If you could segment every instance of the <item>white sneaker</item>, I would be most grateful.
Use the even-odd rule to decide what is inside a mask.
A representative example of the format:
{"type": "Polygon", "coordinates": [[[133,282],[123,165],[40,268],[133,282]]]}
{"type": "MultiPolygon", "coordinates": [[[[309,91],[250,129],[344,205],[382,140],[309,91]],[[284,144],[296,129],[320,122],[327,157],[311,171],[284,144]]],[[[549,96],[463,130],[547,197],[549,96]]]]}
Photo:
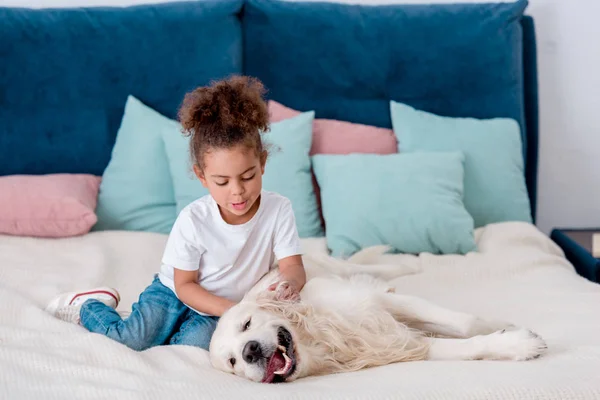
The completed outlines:
{"type": "Polygon", "coordinates": [[[93,299],[97,300],[114,309],[117,307],[121,297],[116,289],[105,287],[100,287],[84,291],[63,293],[52,300],[48,305],[45,310],[57,318],[69,322],[79,324],[80,320],[80,312],[81,306],[86,300],[93,299]]]}

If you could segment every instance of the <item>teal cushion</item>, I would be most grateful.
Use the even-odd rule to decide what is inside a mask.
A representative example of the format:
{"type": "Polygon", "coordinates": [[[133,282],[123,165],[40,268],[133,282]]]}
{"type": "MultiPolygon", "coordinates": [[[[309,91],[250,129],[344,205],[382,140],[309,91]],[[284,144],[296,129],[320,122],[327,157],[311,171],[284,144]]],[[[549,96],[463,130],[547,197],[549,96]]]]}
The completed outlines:
{"type": "Polygon", "coordinates": [[[423,252],[438,254],[463,254],[476,250],[473,231],[473,219],[463,206],[463,168],[464,156],[458,152],[446,153],[435,152],[429,153],[379,155],[374,154],[320,155],[313,156],[313,166],[321,191],[322,209],[325,221],[327,245],[335,257],[347,257],[364,247],[383,244],[389,245],[397,252],[417,254],[423,252]]]}
{"type": "Polygon", "coordinates": [[[182,125],[177,121],[159,115],[155,117],[155,122],[160,128],[168,162],[168,166],[173,184],[173,190],[175,198],[177,215],[189,204],[204,195],[209,194],[208,190],[203,186],[193,171],[189,150],[189,138],[182,134],[182,125]]]}
{"type": "Polygon", "coordinates": [[[168,120],[133,97],[129,96],[127,100],[110,161],[102,176],[96,211],[98,220],[92,230],[127,230],[169,233],[176,216],[176,209],[168,163],[161,136],[161,121],[168,120]]]}
{"type": "MultiPolygon", "coordinates": [[[[118,229],[123,230],[138,230],[169,233],[178,213],[191,202],[209,193],[193,173],[189,155],[189,138],[182,135],[182,128],[179,122],[166,117],[129,95],[110,163],[104,173],[100,191],[98,207],[98,221],[94,230],[118,229]]],[[[312,140],[312,125],[315,112],[309,111],[290,119],[272,124],[270,131],[264,134],[266,144],[272,147],[263,178],[263,189],[277,192],[289,198],[295,213],[300,237],[312,237],[324,235],[312,182],[310,152],[312,140]]]]}
{"type": "Polygon", "coordinates": [[[473,217],[476,228],[492,223],[508,221],[517,221],[532,222],[531,209],[524,176],[524,171],[521,134],[519,124],[512,118],[499,118],[485,119],[445,117],[419,110],[404,104],[391,101],[390,106],[393,129],[397,137],[400,152],[461,151],[465,156],[464,199],[465,207],[473,217]]]}
{"type": "Polygon", "coordinates": [[[270,130],[264,134],[266,144],[271,147],[263,179],[263,185],[265,189],[277,192],[290,199],[297,223],[299,237],[319,237],[324,235],[323,228],[312,179],[312,165],[309,153],[312,145],[312,129],[315,112],[309,111],[294,117],[271,124],[270,130]]]}
{"type": "MultiPolygon", "coordinates": [[[[315,112],[309,111],[292,118],[271,124],[270,130],[262,135],[266,145],[270,147],[270,153],[263,177],[263,189],[276,192],[290,199],[296,218],[299,237],[312,237],[323,236],[323,232],[316,197],[312,183],[311,164],[309,153],[312,141],[312,125],[315,112]]],[[[188,154],[189,138],[181,135],[181,128],[178,122],[170,120],[170,125],[164,124],[163,136],[173,183],[178,212],[190,203],[208,192],[194,175],[188,154]]]]}

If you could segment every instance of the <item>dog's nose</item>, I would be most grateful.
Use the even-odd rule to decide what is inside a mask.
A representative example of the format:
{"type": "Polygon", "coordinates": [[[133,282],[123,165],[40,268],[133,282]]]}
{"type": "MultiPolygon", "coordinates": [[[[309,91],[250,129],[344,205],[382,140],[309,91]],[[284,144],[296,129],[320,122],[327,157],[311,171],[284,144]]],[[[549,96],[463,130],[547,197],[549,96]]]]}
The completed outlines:
{"type": "Polygon", "coordinates": [[[242,354],[244,359],[247,363],[256,363],[262,356],[262,351],[260,345],[257,341],[250,341],[245,344],[242,354]]]}

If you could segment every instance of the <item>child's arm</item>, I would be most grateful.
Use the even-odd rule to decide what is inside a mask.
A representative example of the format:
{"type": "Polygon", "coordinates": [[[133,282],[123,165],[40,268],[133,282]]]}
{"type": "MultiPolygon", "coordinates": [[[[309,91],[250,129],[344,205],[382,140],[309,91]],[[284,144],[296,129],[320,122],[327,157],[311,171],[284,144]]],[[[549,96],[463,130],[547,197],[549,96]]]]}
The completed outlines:
{"type": "Polygon", "coordinates": [[[187,271],[174,268],[174,283],[176,292],[179,299],[188,306],[198,311],[220,317],[230,308],[236,304],[228,299],[215,295],[202,288],[198,283],[198,271],[187,271]]]}
{"type": "Polygon", "coordinates": [[[280,277],[280,281],[286,281],[290,283],[296,293],[300,292],[306,282],[306,275],[301,256],[299,255],[294,255],[282,259],[278,261],[279,267],[280,277]]]}
{"type": "Polygon", "coordinates": [[[277,295],[281,300],[286,300],[297,301],[299,298],[299,294],[306,282],[306,275],[301,256],[299,255],[293,255],[279,260],[279,280],[270,286],[269,289],[273,291],[277,289],[280,283],[287,282],[287,284],[281,293],[277,295]]]}
{"type": "Polygon", "coordinates": [[[302,254],[300,241],[293,210],[291,203],[288,199],[283,206],[278,216],[277,226],[275,231],[274,250],[275,255],[278,259],[279,277],[278,281],[269,287],[270,290],[275,290],[280,282],[288,282],[289,286],[286,291],[288,296],[296,297],[304,286],[306,282],[306,275],[301,255],[302,254]]]}

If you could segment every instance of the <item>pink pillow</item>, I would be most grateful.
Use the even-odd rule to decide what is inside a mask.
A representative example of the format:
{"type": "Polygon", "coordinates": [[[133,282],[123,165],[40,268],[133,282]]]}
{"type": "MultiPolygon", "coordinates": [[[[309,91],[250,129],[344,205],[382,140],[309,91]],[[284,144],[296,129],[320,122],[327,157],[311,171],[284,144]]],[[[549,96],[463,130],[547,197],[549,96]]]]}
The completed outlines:
{"type": "MultiPolygon", "coordinates": [[[[313,126],[313,140],[310,155],[319,154],[339,154],[362,153],[387,154],[397,153],[397,140],[392,130],[388,129],[336,120],[324,119],[315,119],[313,126]]],[[[268,103],[271,122],[276,122],[293,117],[302,113],[287,107],[271,99],[268,103]]]]}
{"type": "Polygon", "coordinates": [[[51,237],[56,238],[86,234],[97,221],[95,210],[101,177],[84,174],[51,174],[49,175],[12,175],[0,177],[0,233],[19,236],[51,237]]]}
{"type": "MultiPolygon", "coordinates": [[[[315,118],[313,125],[313,134],[310,155],[319,154],[342,154],[359,153],[392,154],[397,153],[397,141],[393,130],[343,121],[315,118]]],[[[269,99],[268,105],[271,123],[291,118],[302,113],[269,99]]],[[[313,172],[312,180],[322,225],[326,226],[321,210],[320,188],[313,172]]]]}

